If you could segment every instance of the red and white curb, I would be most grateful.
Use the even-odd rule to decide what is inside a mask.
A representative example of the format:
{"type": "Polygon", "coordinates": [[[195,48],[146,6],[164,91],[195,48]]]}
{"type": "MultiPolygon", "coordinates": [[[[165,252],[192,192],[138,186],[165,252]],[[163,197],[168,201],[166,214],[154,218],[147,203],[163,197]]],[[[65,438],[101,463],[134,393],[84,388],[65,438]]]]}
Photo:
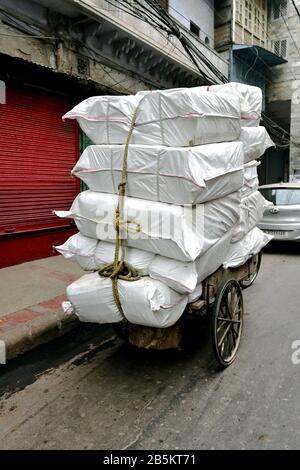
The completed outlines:
{"type": "Polygon", "coordinates": [[[62,310],[62,303],[66,301],[65,295],[61,295],[54,298],[44,301],[40,303],[6,315],[0,318],[0,364],[5,364],[7,360],[11,359],[22,353],[63,334],[71,329],[79,323],[77,318],[74,313],[62,310]]]}

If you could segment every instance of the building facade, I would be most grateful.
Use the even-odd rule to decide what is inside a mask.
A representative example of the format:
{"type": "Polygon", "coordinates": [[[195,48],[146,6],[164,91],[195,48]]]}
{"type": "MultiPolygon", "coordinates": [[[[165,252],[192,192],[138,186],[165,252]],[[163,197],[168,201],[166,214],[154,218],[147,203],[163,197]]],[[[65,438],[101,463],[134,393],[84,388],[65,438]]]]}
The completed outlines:
{"type": "Polygon", "coordinates": [[[259,169],[261,182],[266,183],[294,180],[300,178],[300,145],[299,99],[300,33],[300,0],[283,0],[221,0],[216,3],[215,28],[215,48],[229,63],[229,76],[231,81],[238,81],[258,86],[262,89],[264,98],[265,124],[277,145],[276,149],[269,150],[264,158],[259,169]]]}
{"type": "Polygon", "coordinates": [[[228,76],[228,62],[213,49],[214,37],[214,17],[213,2],[209,0],[189,0],[189,10],[182,7],[183,2],[160,0],[155,8],[146,0],[124,2],[116,0],[0,0],[0,80],[6,84],[6,102],[0,105],[0,268],[54,254],[53,245],[62,243],[76,228],[68,221],[61,221],[53,215],[53,209],[67,210],[80,188],[79,182],[69,175],[81,151],[89,142],[73,123],[62,123],[61,116],[82,99],[95,94],[129,94],[144,89],[176,87],[215,83],[228,76]],[[193,51],[193,61],[182,43],[182,36],[193,51]]]}
{"type": "Polygon", "coordinates": [[[269,112],[283,128],[290,132],[290,144],[281,150],[285,160],[285,180],[291,180],[300,181],[300,14],[300,0],[280,0],[279,2],[269,2],[268,30],[268,34],[271,46],[274,52],[285,58],[287,62],[282,65],[274,67],[267,86],[268,108],[269,112]]]}
{"type": "Polygon", "coordinates": [[[199,1],[197,0],[169,0],[168,5],[168,12],[180,23],[198,37],[206,44],[214,48],[214,0],[199,1]]]}

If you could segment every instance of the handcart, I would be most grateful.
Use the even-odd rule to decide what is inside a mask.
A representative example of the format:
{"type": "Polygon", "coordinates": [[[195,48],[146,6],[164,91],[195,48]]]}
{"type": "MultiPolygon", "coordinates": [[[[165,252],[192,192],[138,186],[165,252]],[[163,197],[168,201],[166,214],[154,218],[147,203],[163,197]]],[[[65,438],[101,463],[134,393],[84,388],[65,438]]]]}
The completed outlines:
{"type": "Polygon", "coordinates": [[[221,367],[228,367],[236,358],[242,335],[244,318],[244,307],[242,290],[251,286],[257,277],[261,263],[261,253],[251,257],[244,265],[235,268],[225,269],[221,267],[203,281],[203,288],[201,298],[193,303],[188,305],[181,319],[174,326],[167,328],[152,328],[129,324],[117,324],[115,329],[119,336],[126,339],[135,346],[150,349],[180,349],[181,337],[181,326],[186,318],[199,317],[206,318],[210,322],[212,346],[215,358],[221,367]]]}

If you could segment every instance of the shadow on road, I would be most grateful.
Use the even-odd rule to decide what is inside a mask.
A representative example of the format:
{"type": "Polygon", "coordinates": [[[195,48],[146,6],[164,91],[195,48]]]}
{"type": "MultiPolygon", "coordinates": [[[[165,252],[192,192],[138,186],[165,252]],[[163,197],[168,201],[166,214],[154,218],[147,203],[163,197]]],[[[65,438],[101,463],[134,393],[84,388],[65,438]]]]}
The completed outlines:
{"type": "Polygon", "coordinates": [[[291,242],[271,241],[265,248],[263,251],[266,253],[278,254],[289,255],[300,255],[300,242],[291,242]]]}
{"type": "Polygon", "coordinates": [[[70,361],[70,367],[83,367],[92,362],[100,361],[103,353],[110,351],[105,361],[109,369],[115,373],[117,369],[121,375],[144,374],[152,374],[154,370],[158,368],[162,371],[171,370],[175,373],[177,364],[199,363],[200,358],[201,366],[199,370],[199,375],[210,374],[217,371],[218,367],[213,358],[210,336],[210,329],[208,325],[197,319],[184,325],[183,335],[182,350],[169,350],[163,351],[139,349],[117,338],[110,326],[98,325],[81,325],[73,331],[44,345],[38,347],[11,361],[0,369],[0,398],[4,393],[6,397],[18,392],[34,382],[42,375],[70,361]]]}

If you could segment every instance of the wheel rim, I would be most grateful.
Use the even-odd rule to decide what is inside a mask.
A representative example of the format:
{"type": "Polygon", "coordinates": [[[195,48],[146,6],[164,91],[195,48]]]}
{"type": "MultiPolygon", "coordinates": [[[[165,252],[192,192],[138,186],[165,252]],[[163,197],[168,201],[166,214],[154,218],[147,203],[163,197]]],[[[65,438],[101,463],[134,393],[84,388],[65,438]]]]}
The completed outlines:
{"type": "Polygon", "coordinates": [[[242,280],[241,283],[242,287],[246,288],[251,286],[257,277],[260,266],[260,254],[256,254],[254,258],[256,265],[256,271],[247,279],[242,280]]]}
{"type": "Polygon", "coordinates": [[[229,283],[226,287],[221,298],[216,319],[216,344],[220,357],[224,363],[230,363],[234,358],[238,349],[241,337],[243,324],[243,301],[241,291],[237,283],[229,283]]]}
{"type": "Polygon", "coordinates": [[[253,273],[249,278],[242,281],[242,286],[245,287],[249,287],[255,280],[258,274],[257,270],[256,272],[253,273]]]}

